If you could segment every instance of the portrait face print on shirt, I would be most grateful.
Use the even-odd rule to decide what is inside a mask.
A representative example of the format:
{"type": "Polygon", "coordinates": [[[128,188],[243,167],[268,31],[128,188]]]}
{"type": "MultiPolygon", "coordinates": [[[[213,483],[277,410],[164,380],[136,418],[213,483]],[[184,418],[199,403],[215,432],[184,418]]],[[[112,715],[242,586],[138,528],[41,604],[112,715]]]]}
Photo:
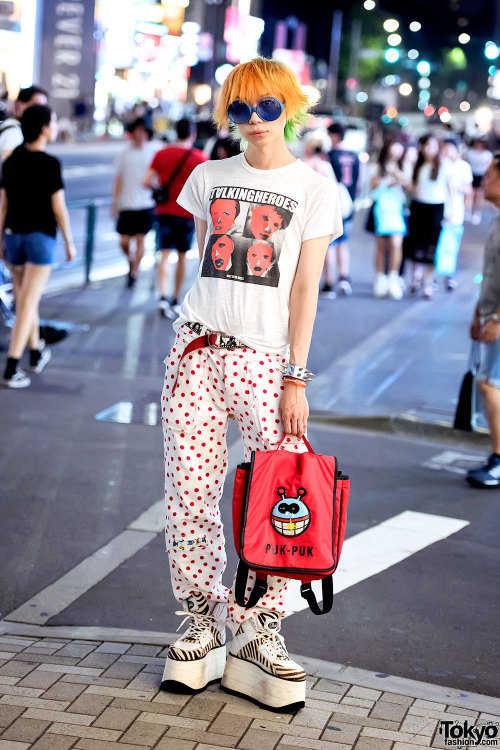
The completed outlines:
{"type": "Polygon", "coordinates": [[[222,186],[212,188],[209,198],[213,230],[207,242],[202,262],[201,275],[222,278],[228,280],[277,287],[280,279],[279,260],[286,232],[297,206],[297,201],[284,195],[248,187],[222,186]]]}
{"type": "Polygon", "coordinates": [[[267,244],[264,242],[257,242],[249,247],[247,253],[247,272],[251,275],[261,277],[267,274],[274,264],[272,257],[273,251],[272,245],[267,244]]]}
{"type": "Polygon", "coordinates": [[[273,206],[257,205],[251,210],[250,225],[250,230],[254,238],[266,241],[273,234],[280,229],[283,223],[283,218],[273,206]]]}
{"type": "Polygon", "coordinates": [[[231,237],[227,235],[220,235],[216,237],[211,249],[211,256],[214,267],[218,270],[227,270],[231,265],[231,258],[234,247],[234,243],[231,237]]]}
{"type": "Polygon", "coordinates": [[[239,204],[237,200],[222,198],[217,198],[212,203],[210,207],[210,211],[213,224],[213,232],[216,234],[225,234],[230,229],[239,213],[239,204]]]}

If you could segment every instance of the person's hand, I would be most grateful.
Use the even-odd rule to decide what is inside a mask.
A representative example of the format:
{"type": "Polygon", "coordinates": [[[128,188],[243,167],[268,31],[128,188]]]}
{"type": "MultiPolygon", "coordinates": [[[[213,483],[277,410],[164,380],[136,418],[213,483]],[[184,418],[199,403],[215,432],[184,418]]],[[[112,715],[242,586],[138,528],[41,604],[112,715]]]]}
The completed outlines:
{"type": "Polygon", "coordinates": [[[480,341],[481,331],[481,325],[479,317],[475,315],[471,323],[470,328],[470,338],[475,341],[480,341]]]}
{"type": "Polygon", "coordinates": [[[69,242],[71,243],[66,243],[65,247],[66,261],[71,261],[75,259],[77,253],[76,248],[73,242],[69,242]]]}
{"type": "Polygon", "coordinates": [[[481,327],[479,340],[484,343],[488,344],[492,344],[496,342],[500,336],[500,323],[493,320],[489,320],[482,328],[481,327]]]}
{"type": "Polygon", "coordinates": [[[305,434],[307,429],[307,421],[309,413],[309,407],[305,393],[305,389],[301,386],[297,386],[292,383],[285,383],[279,405],[279,411],[285,434],[297,436],[300,440],[305,434]]]}
{"type": "Polygon", "coordinates": [[[112,219],[117,219],[119,212],[118,208],[116,204],[112,204],[111,208],[110,213],[112,219]]]}

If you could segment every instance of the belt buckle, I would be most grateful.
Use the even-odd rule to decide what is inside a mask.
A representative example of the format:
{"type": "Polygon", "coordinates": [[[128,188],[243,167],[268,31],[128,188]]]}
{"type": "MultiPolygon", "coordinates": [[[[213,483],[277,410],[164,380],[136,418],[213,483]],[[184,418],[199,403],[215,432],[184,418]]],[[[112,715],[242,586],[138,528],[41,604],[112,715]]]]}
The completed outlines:
{"type": "Polygon", "coordinates": [[[222,332],[212,332],[210,333],[216,337],[214,345],[213,346],[217,348],[226,349],[231,351],[236,348],[236,341],[234,337],[230,335],[227,335],[222,332]]]}

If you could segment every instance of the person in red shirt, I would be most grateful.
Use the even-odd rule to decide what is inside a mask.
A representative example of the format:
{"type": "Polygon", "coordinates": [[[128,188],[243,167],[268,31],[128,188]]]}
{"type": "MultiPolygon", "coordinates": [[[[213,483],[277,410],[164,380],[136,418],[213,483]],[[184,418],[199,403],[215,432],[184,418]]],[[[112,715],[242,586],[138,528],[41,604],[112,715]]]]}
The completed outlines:
{"type": "Polygon", "coordinates": [[[195,230],[193,216],[176,202],[179,194],[195,166],[209,159],[202,151],[194,148],[195,130],[190,120],[182,117],[176,124],[177,141],[156,153],[143,182],[144,187],[153,188],[160,185],[168,185],[169,200],[156,206],[156,211],[158,222],[158,247],[161,251],[161,258],[157,267],[159,298],[159,311],[167,316],[169,305],[177,315],[179,308],[179,298],[186,273],[186,252],[190,249],[195,230]],[[166,294],[166,288],[168,277],[168,258],[171,250],[176,250],[178,256],[173,297],[168,302],[166,294]]]}

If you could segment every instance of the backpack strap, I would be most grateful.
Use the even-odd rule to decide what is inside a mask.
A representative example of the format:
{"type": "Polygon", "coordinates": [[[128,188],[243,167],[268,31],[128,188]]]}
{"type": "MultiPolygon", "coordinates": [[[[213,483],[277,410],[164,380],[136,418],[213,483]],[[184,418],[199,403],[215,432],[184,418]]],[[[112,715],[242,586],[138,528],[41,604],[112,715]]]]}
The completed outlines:
{"type": "Polygon", "coordinates": [[[302,583],[300,589],[301,595],[307,602],[312,612],[316,615],[326,614],[331,611],[333,604],[333,580],[332,575],[322,578],[323,608],[322,610],[319,606],[315,595],[312,589],[310,582],[302,583]]]}
{"type": "Polygon", "coordinates": [[[246,604],[245,599],[248,577],[249,569],[241,559],[238,564],[235,585],[235,598],[238,605],[249,610],[255,606],[262,596],[266,594],[268,589],[267,578],[256,578],[254,587],[246,604]]]}

